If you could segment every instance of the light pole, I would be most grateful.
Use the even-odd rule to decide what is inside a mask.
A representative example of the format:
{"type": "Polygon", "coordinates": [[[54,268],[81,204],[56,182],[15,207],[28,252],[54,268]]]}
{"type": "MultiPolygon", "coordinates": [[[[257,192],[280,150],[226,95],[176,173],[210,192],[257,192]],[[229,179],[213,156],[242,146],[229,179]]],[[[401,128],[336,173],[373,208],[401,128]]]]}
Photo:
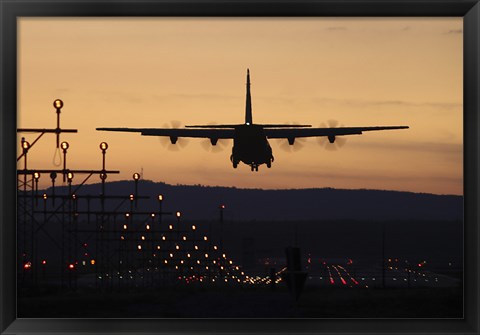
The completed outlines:
{"type": "Polygon", "coordinates": [[[56,138],[56,147],[59,148],[59,142],[61,129],[60,128],[60,117],[61,109],[63,106],[63,101],[59,99],[56,99],[53,103],[54,108],[55,106],[57,117],[56,138]]]}
{"type": "Polygon", "coordinates": [[[50,175],[50,177],[52,181],[52,195],[53,207],[55,204],[55,180],[57,176],[57,173],[55,172],[51,172],[50,175]]]}
{"type": "Polygon", "coordinates": [[[38,184],[40,176],[41,176],[40,173],[36,172],[35,172],[33,176],[34,177],[35,185],[35,205],[38,206],[38,184]]]}
{"type": "Polygon", "coordinates": [[[140,174],[139,173],[135,173],[134,172],[133,177],[135,184],[135,193],[134,191],[135,199],[135,208],[137,208],[138,202],[137,197],[138,199],[138,182],[140,178],[140,174]]]}
{"type": "Polygon", "coordinates": [[[163,203],[163,195],[158,195],[159,206],[158,221],[159,225],[163,224],[162,223],[162,219],[163,203]]]}
{"type": "MultiPolygon", "coordinates": [[[[75,261],[72,261],[72,253],[71,238],[70,236],[71,232],[70,230],[67,237],[68,259],[69,269],[68,274],[68,278],[69,288],[72,288],[72,270],[75,268],[70,265],[75,264],[75,261]]],[[[72,198],[71,187],[74,176],[75,175],[71,172],[67,172],[68,192],[68,198],[69,200],[68,205],[69,215],[68,220],[69,224],[69,228],[71,228],[72,220],[72,209],[71,200],[72,198]]]]}
{"type": "Polygon", "coordinates": [[[24,168],[26,171],[27,167],[27,154],[30,147],[30,143],[28,141],[27,142],[23,136],[21,140],[22,153],[24,156],[24,168]]]}
{"type": "Polygon", "coordinates": [[[65,183],[66,171],[66,161],[67,151],[69,147],[69,143],[67,142],[62,142],[60,146],[61,146],[63,153],[63,180],[65,183]]]}

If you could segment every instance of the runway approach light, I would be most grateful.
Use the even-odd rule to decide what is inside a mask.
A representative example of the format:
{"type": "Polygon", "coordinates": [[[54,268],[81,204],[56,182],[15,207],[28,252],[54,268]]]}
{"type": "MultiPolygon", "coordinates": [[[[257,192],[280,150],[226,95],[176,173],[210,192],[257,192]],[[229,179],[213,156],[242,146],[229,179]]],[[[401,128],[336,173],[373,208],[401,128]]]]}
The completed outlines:
{"type": "Polygon", "coordinates": [[[53,105],[56,109],[61,109],[63,106],[63,101],[59,99],[55,99],[57,100],[54,100],[53,105]]]}
{"type": "Polygon", "coordinates": [[[64,141],[64,142],[61,143],[61,147],[63,150],[67,150],[69,147],[69,143],[64,141]]]}
{"type": "Polygon", "coordinates": [[[101,142],[99,146],[102,151],[106,151],[108,148],[108,144],[105,142],[101,142]]]}
{"type": "Polygon", "coordinates": [[[133,175],[133,179],[136,181],[140,179],[140,174],[138,173],[134,173],[133,175]]]}
{"type": "Polygon", "coordinates": [[[29,142],[25,141],[22,141],[22,148],[25,150],[27,150],[30,146],[29,142]]]}

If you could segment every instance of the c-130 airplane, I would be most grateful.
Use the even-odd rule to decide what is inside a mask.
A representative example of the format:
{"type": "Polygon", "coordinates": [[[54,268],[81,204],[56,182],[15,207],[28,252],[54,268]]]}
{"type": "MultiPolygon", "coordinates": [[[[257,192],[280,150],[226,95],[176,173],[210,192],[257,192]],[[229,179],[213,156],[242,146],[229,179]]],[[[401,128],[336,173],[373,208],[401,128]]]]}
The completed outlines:
{"type": "Polygon", "coordinates": [[[247,70],[245,123],[241,124],[203,125],[188,125],[183,128],[114,128],[107,127],[97,128],[95,130],[104,131],[129,132],[138,132],[145,136],[154,136],[169,137],[171,143],[176,144],[179,137],[198,138],[208,138],[213,146],[217,145],[218,139],[233,139],[232,153],[230,159],[235,169],[241,161],[251,167],[251,171],[258,171],[258,167],[264,163],[270,169],[274,158],[268,139],[287,139],[289,145],[294,145],[296,138],[315,137],[327,137],[330,144],[334,143],[337,136],[360,135],[365,131],[373,131],[403,129],[408,129],[408,126],[386,126],[364,127],[347,127],[313,128],[309,125],[269,124],[253,124],[250,85],[250,79],[249,68],[247,70]]]}

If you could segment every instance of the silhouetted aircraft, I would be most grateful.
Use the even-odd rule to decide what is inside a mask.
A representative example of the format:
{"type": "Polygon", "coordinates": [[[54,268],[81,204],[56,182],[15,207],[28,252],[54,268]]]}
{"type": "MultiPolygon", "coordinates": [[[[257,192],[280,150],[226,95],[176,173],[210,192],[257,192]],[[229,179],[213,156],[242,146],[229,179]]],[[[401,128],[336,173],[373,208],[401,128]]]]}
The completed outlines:
{"type": "Polygon", "coordinates": [[[365,127],[347,127],[313,128],[309,125],[267,124],[254,124],[252,117],[249,70],[247,68],[247,79],[245,123],[241,124],[207,125],[192,125],[181,128],[95,128],[101,131],[134,132],[138,132],[145,136],[158,136],[169,137],[171,143],[175,145],[180,137],[199,138],[208,138],[213,146],[217,145],[218,139],[233,139],[233,147],[230,159],[235,169],[241,161],[250,166],[252,171],[258,171],[258,165],[265,164],[269,169],[274,159],[268,139],[287,139],[289,145],[293,145],[296,138],[313,137],[326,137],[330,143],[334,143],[337,136],[359,135],[366,131],[377,131],[382,130],[405,129],[409,126],[387,126],[365,127]]]}

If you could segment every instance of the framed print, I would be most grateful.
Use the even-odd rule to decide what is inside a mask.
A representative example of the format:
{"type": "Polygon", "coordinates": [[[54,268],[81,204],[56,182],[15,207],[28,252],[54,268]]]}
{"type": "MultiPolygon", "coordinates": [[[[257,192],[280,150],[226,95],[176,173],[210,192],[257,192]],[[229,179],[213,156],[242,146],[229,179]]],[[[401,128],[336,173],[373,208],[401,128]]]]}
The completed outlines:
{"type": "Polygon", "coordinates": [[[157,333],[269,333],[425,332],[478,333],[478,265],[479,21],[480,8],[477,1],[317,1],[304,2],[156,1],[89,2],[85,1],[27,2],[2,1],[2,74],[1,265],[2,333],[140,332],[157,333]]]}

